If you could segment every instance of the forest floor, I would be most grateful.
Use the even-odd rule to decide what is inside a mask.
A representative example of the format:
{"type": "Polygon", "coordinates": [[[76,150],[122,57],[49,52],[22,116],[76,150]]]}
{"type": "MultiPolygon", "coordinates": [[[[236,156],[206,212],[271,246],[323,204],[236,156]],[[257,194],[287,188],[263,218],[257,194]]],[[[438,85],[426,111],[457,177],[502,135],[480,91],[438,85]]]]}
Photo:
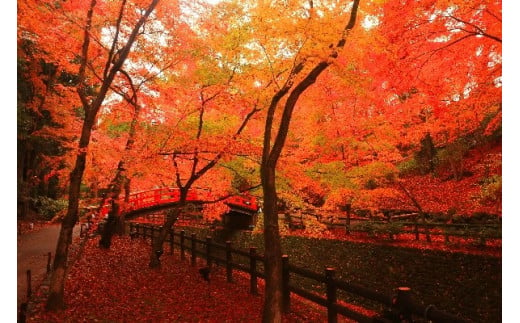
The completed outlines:
{"type": "MultiPolygon", "coordinates": [[[[435,250],[453,253],[453,252],[498,257],[502,257],[502,239],[488,239],[484,244],[480,243],[478,239],[459,237],[450,237],[450,242],[446,243],[444,235],[432,231],[429,242],[425,234],[421,233],[418,241],[414,233],[404,233],[396,235],[391,241],[387,235],[381,235],[371,236],[366,233],[358,232],[354,232],[350,234],[346,234],[344,229],[329,230],[323,238],[335,240],[384,245],[407,248],[435,250]]],[[[290,234],[304,237],[308,236],[304,230],[294,230],[290,234]]]]}
{"type": "MultiPolygon", "coordinates": [[[[259,295],[250,295],[248,277],[237,271],[233,273],[234,283],[227,283],[225,269],[217,266],[213,268],[209,283],[204,280],[197,270],[205,265],[201,258],[196,266],[191,266],[189,260],[181,260],[179,254],[169,255],[168,251],[161,257],[162,265],[157,269],[148,269],[149,251],[149,243],[141,239],[132,240],[127,236],[114,238],[111,250],[105,250],[98,247],[98,236],[87,239],[81,245],[79,237],[75,238],[70,258],[77,259],[70,268],[65,290],[66,310],[56,313],[49,313],[44,310],[45,295],[48,288],[48,277],[44,277],[46,258],[41,248],[46,248],[54,254],[58,226],[39,223],[31,227],[27,223],[21,225],[24,242],[18,237],[18,278],[20,282],[20,270],[25,270],[24,264],[28,261],[19,256],[22,250],[26,258],[34,258],[24,248],[29,244],[36,245],[40,255],[41,275],[33,275],[33,294],[26,322],[68,322],[85,321],[124,322],[128,321],[139,322],[145,321],[162,322],[250,322],[261,321],[261,312],[263,300],[263,280],[259,280],[259,295]],[[52,246],[45,247],[41,242],[34,243],[36,236],[44,236],[46,232],[54,237],[48,241],[52,246]]],[[[402,237],[394,241],[378,241],[361,236],[345,235],[341,229],[333,235],[336,240],[355,240],[361,242],[392,244],[403,247],[439,249],[447,251],[466,252],[501,256],[501,243],[476,246],[463,241],[447,245],[440,240],[427,243],[423,241],[414,241],[413,237],[402,237]]],[[[328,319],[324,308],[300,298],[291,296],[291,312],[284,317],[284,322],[322,322],[328,319]]],[[[25,290],[18,284],[18,298],[25,295],[25,290]]],[[[306,235],[300,231],[292,233],[306,235]]],[[[344,318],[341,322],[350,322],[344,318]]],[[[364,312],[369,315],[375,313],[364,312]]]]}
{"type": "MultiPolygon", "coordinates": [[[[259,295],[249,294],[249,279],[235,270],[233,274],[233,283],[227,283],[225,269],[215,265],[212,269],[209,282],[205,281],[197,270],[206,265],[202,260],[195,266],[191,266],[189,259],[181,260],[179,254],[170,255],[168,251],[161,257],[161,268],[154,269],[148,268],[149,252],[149,243],[141,239],[132,240],[127,236],[114,238],[111,249],[107,250],[98,247],[98,238],[89,238],[82,248],[76,248],[75,253],[81,252],[78,259],[70,268],[65,289],[66,310],[54,313],[44,311],[44,297],[48,287],[46,282],[37,290],[29,307],[27,322],[156,322],[261,322],[261,316],[264,290],[263,281],[259,279],[259,295]]],[[[291,297],[291,312],[283,317],[284,322],[322,322],[328,320],[324,308],[297,297],[291,297]]],[[[339,318],[341,323],[351,321],[339,318]]]]}

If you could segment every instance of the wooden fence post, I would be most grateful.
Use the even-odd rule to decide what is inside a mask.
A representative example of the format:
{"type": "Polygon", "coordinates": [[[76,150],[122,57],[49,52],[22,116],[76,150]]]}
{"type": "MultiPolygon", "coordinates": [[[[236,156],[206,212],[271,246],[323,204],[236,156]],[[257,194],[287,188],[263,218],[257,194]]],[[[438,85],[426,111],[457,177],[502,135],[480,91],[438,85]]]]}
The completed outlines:
{"type": "Polygon", "coordinates": [[[32,294],[31,279],[31,270],[27,270],[26,274],[27,282],[27,299],[29,299],[30,298],[32,294]]]}
{"type": "Polygon", "coordinates": [[[450,240],[449,239],[449,235],[447,231],[447,228],[444,228],[443,233],[444,231],[444,240],[445,244],[449,244],[450,240]]]}
{"type": "Polygon", "coordinates": [[[256,247],[250,247],[250,293],[254,295],[258,294],[257,278],[256,263],[257,263],[256,256],[256,247]]]}
{"type": "Polygon", "coordinates": [[[399,311],[400,318],[402,322],[411,322],[412,315],[411,310],[411,303],[412,299],[411,290],[409,287],[399,287],[397,290],[397,295],[395,303],[399,311]]]}
{"type": "Polygon", "coordinates": [[[134,225],[131,221],[129,224],[129,235],[132,240],[133,240],[135,235],[134,231],[135,233],[134,225]]]}
{"type": "Polygon", "coordinates": [[[207,236],[206,239],[206,266],[209,268],[211,268],[211,263],[212,265],[211,258],[211,248],[212,240],[211,236],[207,236]]]}
{"type": "Polygon", "coordinates": [[[351,204],[349,203],[345,205],[346,215],[346,234],[349,235],[350,233],[350,228],[351,208],[351,204]]]}
{"type": "Polygon", "coordinates": [[[337,323],[337,315],[338,315],[336,307],[335,307],[337,299],[337,292],[335,283],[334,279],[335,273],[335,269],[329,267],[325,269],[326,283],[327,308],[328,318],[328,323],[337,323]]]}
{"type": "Polygon", "coordinates": [[[283,309],[284,313],[289,313],[290,309],[290,292],[289,285],[290,275],[289,268],[288,255],[282,255],[282,289],[283,297],[282,295],[283,303],[283,309]]]}
{"type": "Polygon", "coordinates": [[[431,242],[430,243],[432,242],[430,234],[430,230],[428,226],[426,226],[425,229],[426,230],[426,234],[427,242],[431,242]]]}
{"type": "Polygon", "coordinates": [[[26,322],[27,314],[27,309],[28,303],[26,302],[22,303],[21,302],[20,309],[18,317],[18,322],[20,323],[24,323],[26,322]]]}
{"type": "Polygon", "coordinates": [[[185,236],[185,231],[183,230],[181,230],[180,235],[180,240],[181,256],[181,260],[185,260],[185,248],[184,244],[185,236]]]}
{"type": "Polygon", "coordinates": [[[170,255],[173,255],[174,253],[174,229],[172,228],[171,227],[169,231],[170,239],[169,243],[170,247],[170,255]]]}
{"type": "Polygon", "coordinates": [[[227,240],[229,241],[226,241],[226,270],[227,282],[230,283],[232,282],[232,260],[231,241],[227,240]]]}
{"type": "Polygon", "coordinates": [[[191,247],[192,251],[191,258],[191,265],[194,266],[196,265],[196,236],[193,232],[191,235],[191,247]]]}
{"type": "Polygon", "coordinates": [[[48,252],[47,257],[47,264],[46,271],[47,269],[46,273],[48,274],[51,270],[51,261],[52,255],[51,257],[51,252],[48,252]]]}

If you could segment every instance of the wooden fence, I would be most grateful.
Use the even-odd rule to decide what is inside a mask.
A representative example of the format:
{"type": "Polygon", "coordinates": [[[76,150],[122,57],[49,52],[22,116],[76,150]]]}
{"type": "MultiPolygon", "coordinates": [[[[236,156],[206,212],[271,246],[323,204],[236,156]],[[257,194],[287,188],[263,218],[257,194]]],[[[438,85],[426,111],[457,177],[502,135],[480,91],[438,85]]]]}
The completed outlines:
{"type": "Polygon", "coordinates": [[[431,236],[442,236],[445,243],[450,243],[455,238],[471,239],[477,243],[483,245],[490,240],[501,240],[501,228],[500,224],[470,224],[448,223],[440,223],[412,221],[395,221],[373,220],[361,219],[357,218],[351,219],[347,219],[343,217],[339,217],[333,221],[322,222],[330,228],[344,228],[347,234],[355,232],[364,232],[370,235],[387,235],[391,241],[397,236],[401,234],[413,234],[416,241],[422,238],[431,243],[431,236]]]}
{"type": "Polygon", "coordinates": [[[432,236],[442,237],[446,245],[455,240],[451,238],[460,238],[472,241],[480,245],[485,245],[486,241],[501,240],[501,223],[484,223],[480,224],[468,223],[453,223],[433,222],[419,221],[419,213],[406,213],[394,215],[390,215],[380,218],[351,215],[348,211],[345,216],[340,216],[332,215],[324,216],[306,211],[295,215],[287,213],[282,213],[279,215],[283,218],[289,229],[305,229],[307,223],[316,221],[324,225],[329,229],[344,229],[346,234],[357,233],[365,233],[374,237],[386,237],[392,240],[403,234],[413,234],[415,240],[425,240],[432,243],[432,236]]]}
{"type": "MultiPolygon", "coordinates": [[[[426,306],[413,299],[411,290],[407,287],[400,287],[396,289],[396,294],[391,296],[348,282],[335,279],[335,268],[326,268],[321,274],[289,264],[289,256],[283,254],[283,308],[287,313],[290,309],[290,297],[291,293],[298,295],[327,309],[328,322],[337,322],[339,314],[360,322],[411,322],[414,317],[435,322],[470,322],[455,315],[439,310],[433,305],[426,306]],[[359,298],[374,302],[385,308],[382,312],[374,316],[370,316],[343,305],[337,296],[340,291],[348,293],[359,298]],[[315,281],[317,283],[324,285],[325,296],[296,286],[293,280],[294,276],[298,276],[315,281]]],[[[250,247],[249,251],[234,249],[231,242],[227,241],[224,245],[214,242],[210,236],[200,240],[194,233],[188,236],[185,231],[175,232],[170,229],[167,242],[170,248],[170,254],[174,254],[174,248],[178,248],[182,260],[187,259],[187,252],[191,250],[191,265],[195,267],[197,257],[205,258],[208,269],[214,264],[221,265],[226,268],[226,275],[228,283],[233,281],[233,270],[238,270],[250,275],[250,291],[253,295],[258,293],[258,278],[266,278],[263,271],[264,256],[260,255],[255,247],[250,247]]],[[[146,239],[156,237],[161,227],[135,223],[130,223],[130,237],[134,239],[140,237],[146,239]]]]}
{"type": "MultiPolygon", "coordinates": [[[[26,269],[26,301],[21,303],[20,306],[18,313],[18,317],[17,321],[20,323],[25,323],[26,321],[27,314],[29,301],[31,300],[33,288],[32,287],[32,272],[29,268],[27,271],[26,269]]],[[[48,276],[51,270],[51,266],[52,262],[51,263],[52,256],[51,252],[48,252],[47,255],[46,276],[47,274],[48,276]]]]}

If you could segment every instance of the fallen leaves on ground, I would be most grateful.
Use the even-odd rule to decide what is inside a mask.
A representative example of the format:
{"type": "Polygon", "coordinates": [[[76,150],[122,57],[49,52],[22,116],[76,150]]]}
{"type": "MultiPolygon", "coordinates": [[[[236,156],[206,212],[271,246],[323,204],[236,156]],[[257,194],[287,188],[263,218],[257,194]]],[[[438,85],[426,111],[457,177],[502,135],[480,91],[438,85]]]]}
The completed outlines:
{"type": "MultiPolygon", "coordinates": [[[[138,239],[132,240],[128,237],[115,237],[110,250],[98,248],[98,238],[88,240],[80,258],[70,269],[65,288],[66,309],[55,313],[44,311],[44,304],[40,304],[27,321],[32,322],[168,322],[260,322],[263,302],[263,284],[259,284],[259,295],[249,294],[249,282],[246,275],[233,272],[234,283],[227,283],[224,267],[212,266],[209,283],[205,281],[198,270],[206,264],[202,259],[198,260],[197,266],[191,266],[189,259],[181,260],[178,254],[170,255],[167,247],[161,258],[162,263],[160,268],[152,269],[148,267],[150,247],[149,241],[138,239]]],[[[293,298],[291,305],[291,312],[284,317],[284,322],[322,322],[327,320],[325,309],[299,298],[293,298]]]]}

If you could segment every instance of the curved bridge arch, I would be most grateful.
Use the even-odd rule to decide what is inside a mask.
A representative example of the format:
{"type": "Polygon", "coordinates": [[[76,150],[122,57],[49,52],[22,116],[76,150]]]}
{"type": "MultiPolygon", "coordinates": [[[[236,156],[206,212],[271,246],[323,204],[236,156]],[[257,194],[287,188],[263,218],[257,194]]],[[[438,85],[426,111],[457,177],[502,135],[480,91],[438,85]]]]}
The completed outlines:
{"type": "MultiPolygon", "coordinates": [[[[177,188],[158,188],[150,190],[132,193],[130,194],[128,202],[122,205],[120,213],[125,215],[126,219],[135,217],[141,214],[170,208],[178,204],[180,197],[180,190],[177,188]]],[[[235,195],[226,199],[225,202],[232,210],[248,214],[256,213],[258,209],[256,198],[248,195],[244,196],[235,195]]],[[[209,191],[201,189],[193,189],[188,191],[186,203],[200,205],[206,201],[214,200],[209,191]]],[[[99,214],[102,219],[110,212],[111,205],[107,203],[101,207],[99,214]]]]}

